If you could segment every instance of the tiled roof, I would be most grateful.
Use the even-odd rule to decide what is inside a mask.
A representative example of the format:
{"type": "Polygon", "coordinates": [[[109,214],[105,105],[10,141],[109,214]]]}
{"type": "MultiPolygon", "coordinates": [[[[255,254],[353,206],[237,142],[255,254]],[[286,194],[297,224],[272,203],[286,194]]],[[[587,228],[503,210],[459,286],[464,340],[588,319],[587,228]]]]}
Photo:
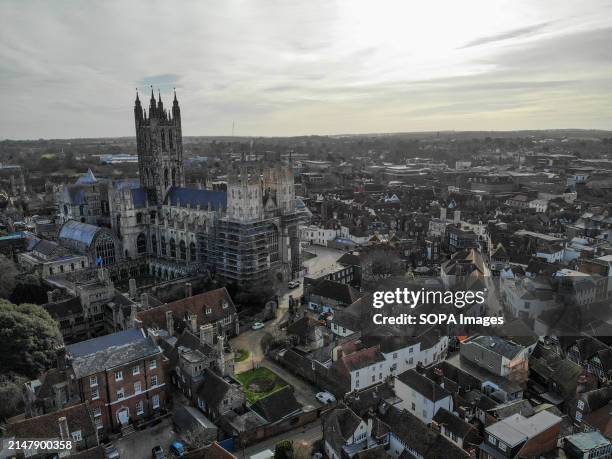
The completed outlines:
{"type": "Polygon", "coordinates": [[[18,438],[40,438],[38,439],[60,438],[60,432],[58,420],[62,417],[66,417],[70,433],[81,429],[81,434],[83,438],[93,435],[96,430],[87,402],[85,402],[44,415],[26,419],[16,423],[8,424],[7,429],[9,436],[14,436],[18,438]]]}
{"type": "Polygon", "coordinates": [[[225,317],[236,313],[236,308],[230,296],[225,287],[223,287],[169,303],[146,310],[138,312],[137,317],[142,323],[144,328],[155,328],[166,329],[166,311],[172,311],[173,316],[175,321],[186,319],[188,314],[196,314],[198,317],[198,324],[201,325],[218,321],[225,317]],[[222,308],[224,303],[227,304],[226,308],[222,308]],[[207,309],[211,310],[207,315],[207,309]]]}
{"type": "Polygon", "coordinates": [[[373,347],[355,351],[350,354],[341,356],[341,360],[345,366],[350,371],[354,371],[385,361],[384,357],[377,347],[373,347]]]}
{"type": "Polygon", "coordinates": [[[438,401],[447,397],[451,396],[450,392],[436,383],[432,380],[412,369],[410,369],[398,375],[397,379],[411,388],[429,400],[434,401],[438,401]]]}

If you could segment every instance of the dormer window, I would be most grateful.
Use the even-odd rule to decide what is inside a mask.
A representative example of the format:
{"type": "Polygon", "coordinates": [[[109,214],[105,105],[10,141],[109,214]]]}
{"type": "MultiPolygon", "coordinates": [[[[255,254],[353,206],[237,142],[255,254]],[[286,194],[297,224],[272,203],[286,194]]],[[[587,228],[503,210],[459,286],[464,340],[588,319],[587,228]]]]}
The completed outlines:
{"type": "Polygon", "coordinates": [[[210,308],[206,308],[206,314],[208,315],[212,313],[212,309],[210,308]]]}
{"type": "Polygon", "coordinates": [[[228,303],[227,301],[223,301],[222,304],[222,308],[225,309],[228,307],[228,303]]]}

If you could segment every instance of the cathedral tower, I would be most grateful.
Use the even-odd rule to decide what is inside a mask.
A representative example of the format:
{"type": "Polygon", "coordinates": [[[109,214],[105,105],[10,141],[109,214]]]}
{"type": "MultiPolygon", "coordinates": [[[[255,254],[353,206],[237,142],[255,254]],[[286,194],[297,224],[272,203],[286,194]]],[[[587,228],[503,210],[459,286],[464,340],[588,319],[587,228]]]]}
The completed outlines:
{"type": "Polygon", "coordinates": [[[150,204],[161,205],[171,187],[181,187],[185,186],[183,163],[181,120],[179,104],[175,93],[171,112],[164,109],[160,93],[157,101],[155,100],[152,87],[148,118],[146,112],[142,107],[137,93],[134,109],[140,184],[147,192],[148,199],[150,204]]]}

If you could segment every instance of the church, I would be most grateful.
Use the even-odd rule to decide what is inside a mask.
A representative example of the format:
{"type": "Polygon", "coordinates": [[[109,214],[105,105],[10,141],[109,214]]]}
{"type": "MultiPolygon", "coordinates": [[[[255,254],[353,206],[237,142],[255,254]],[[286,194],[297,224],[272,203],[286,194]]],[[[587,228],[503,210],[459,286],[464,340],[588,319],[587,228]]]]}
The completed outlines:
{"type": "Polygon", "coordinates": [[[139,178],[110,183],[108,187],[108,202],[111,228],[121,247],[116,263],[140,261],[141,267],[157,278],[167,280],[202,273],[209,273],[222,280],[242,285],[273,281],[286,281],[298,275],[302,263],[298,227],[302,215],[296,207],[293,172],[290,162],[282,162],[280,156],[256,162],[238,161],[231,167],[227,180],[227,191],[193,188],[186,186],[184,172],[181,112],[175,91],[171,109],[165,109],[160,94],[156,100],[152,91],[148,111],[144,109],[137,93],[134,109],[139,178]]]}

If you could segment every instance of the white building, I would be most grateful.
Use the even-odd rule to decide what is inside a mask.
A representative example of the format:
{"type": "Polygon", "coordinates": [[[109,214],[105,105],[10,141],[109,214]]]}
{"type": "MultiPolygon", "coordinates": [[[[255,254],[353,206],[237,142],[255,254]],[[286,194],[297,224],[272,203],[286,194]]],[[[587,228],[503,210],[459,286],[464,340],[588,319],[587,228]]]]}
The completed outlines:
{"type": "Polygon", "coordinates": [[[453,403],[452,394],[443,387],[430,379],[414,370],[409,370],[398,375],[395,381],[395,391],[397,396],[403,400],[397,406],[407,410],[417,417],[426,424],[430,424],[437,411],[442,408],[452,412],[453,408],[453,403]]]}

